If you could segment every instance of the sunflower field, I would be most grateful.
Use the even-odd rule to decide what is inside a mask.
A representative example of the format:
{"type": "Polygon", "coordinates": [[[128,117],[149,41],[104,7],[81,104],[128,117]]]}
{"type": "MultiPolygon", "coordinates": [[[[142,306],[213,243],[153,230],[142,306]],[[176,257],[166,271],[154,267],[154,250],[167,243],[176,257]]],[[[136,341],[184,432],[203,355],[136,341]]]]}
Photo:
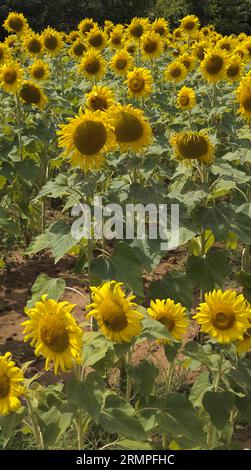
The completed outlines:
{"type": "MultiPolygon", "coordinates": [[[[221,36],[212,25],[200,27],[199,17],[189,15],[180,20],[178,28],[171,30],[166,19],[133,18],[130,24],[115,24],[107,20],[102,27],[90,18],[82,19],[77,29],[67,34],[48,27],[39,33],[33,31],[22,13],[10,12],[3,25],[8,34],[0,46],[0,273],[3,283],[13,275],[10,254],[17,251],[26,264],[22,276],[26,305],[17,305],[18,317],[12,326],[17,345],[1,332],[10,323],[5,301],[8,290],[2,290],[0,310],[0,445],[2,449],[39,449],[226,450],[251,448],[251,261],[251,38],[245,34],[221,36]],[[93,236],[100,227],[92,226],[89,236],[74,237],[72,227],[76,223],[77,207],[91,207],[89,221],[93,221],[93,209],[96,198],[102,198],[102,207],[121,207],[121,216],[111,219],[105,236],[93,236]],[[179,243],[163,250],[161,230],[153,240],[149,235],[151,205],[179,207],[179,243]],[[142,205],[149,211],[145,237],[140,237],[126,225],[124,215],[128,206],[142,205]],[[38,267],[31,286],[28,280],[31,263],[38,267]],[[53,257],[53,275],[48,275],[45,266],[53,257]],[[118,221],[123,233],[114,230],[118,221]]],[[[168,211],[166,228],[171,231],[172,217],[168,211]]],[[[104,211],[102,217],[105,224],[109,214],[104,211]]],[[[15,290],[16,285],[10,282],[9,291],[15,290]]]]}

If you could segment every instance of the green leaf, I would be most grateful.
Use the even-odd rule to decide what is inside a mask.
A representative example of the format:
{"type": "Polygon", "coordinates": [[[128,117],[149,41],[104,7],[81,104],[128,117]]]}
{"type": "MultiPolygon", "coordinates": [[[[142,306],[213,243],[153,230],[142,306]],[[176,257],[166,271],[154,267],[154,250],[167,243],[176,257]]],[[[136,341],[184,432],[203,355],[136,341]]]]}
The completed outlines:
{"type": "Polygon", "coordinates": [[[104,381],[100,375],[96,372],[90,372],[84,380],[80,381],[75,378],[69,381],[66,385],[66,392],[68,396],[70,402],[83,409],[97,422],[99,418],[101,408],[103,401],[103,396],[105,389],[105,385],[104,381]]]}
{"type": "Polygon", "coordinates": [[[195,407],[198,406],[198,407],[202,406],[202,401],[204,394],[208,391],[212,389],[212,385],[210,382],[209,378],[209,374],[206,370],[199,375],[199,376],[194,383],[191,390],[189,397],[189,399],[195,407]]]}
{"type": "Polygon", "coordinates": [[[235,402],[233,393],[226,391],[221,391],[217,392],[213,391],[207,391],[204,396],[202,400],[203,406],[208,413],[213,424],[217,429],[222,430],[226,424],[229,418],[231,410],[233,409],[235,402]]]}
{"type": "Polygon", "coordinates": [[[54,445],[70,425],[72,420],[73,414],[69,412],[62,412],[53,405],[50,410],[42,413],[41,410],[39,414],[39,419],[45,445],[50,446],[54,445]]]}
{"type": "Polygon", "coordinates": [[[116,448],[119,448],[127,450],[153,450],[155,449],[154,445],[144,441],[135,440],[125,439],[120,439],[116,441],[116,448]]]}
{"type": "Polygon", "coordinates": [[[104,396],[104,403],[100,415],[99,424],[106,430],[110,433],[114,433],[115,432],[130,439],[132,438],[139,439],[147,439],[143,428],[136,416],[135,410],[126,400],[115,393],[116,392],[107,391],[104,396]]]}
{"type": "Polygon", "coordinates": [[[241,387],[245,389],[251,390],[251,362],[249,358],[243,358],[245,359],[240,359],[237,364],[236,368],[231,369],[230,373],[229,371],[229,376],[233,379],[237,386],[241,387]]]}
{"type": "Polygon", "coordinates": [[[154,281],[149,285],[149,298],[155,300],[156,298],[161,299],[171,298],[176,302],[180,302],[181,304],[189,309],[191,308],[193,300],[193,288],[192,283],[188,276],[184,273],[180,272],[174,270],[168,273],[163,279],[154,281]]]}
{"type": "Polygon", "coordinates": [[[165,326],[158,321],[148,315],[143,319],[142,324],[142,330],[140,336],[141,337],[146,338],[151,340],[154,339],[166,339],[173,342],[177,342],[165,326]]]}
{"type": "Polygon", "coordinates": [[[205,351],[204,347],[197,342],[193,341],[188,341],[185,345],[183,349],[183,353],[185,357],[188,357],[196,361],[199,363],[203,364],[209,368],[212,368],[212,364],[210,358],[210,354],[206,351],[205,351]]]}
{"type": "Polygon", "coordinates": [[[27,184],[30,185],[35,181],[39,174],[40,170],[40,168],[37,162],[32,159],[27,158],[23,161],[15,163],[15,168],[21,180],[27,184]]]}
{"type": "Polygon", "coordinates": [[[29,308],[33,307],[35,303],[41,300],[41,295],[47,294],[49,299],[59,300],[63,294],[66,286],[65,280],[58,278],[50,278],[45,274],[40,274],[36,279],[36,280],[32,287],[32,297],[27,303],[27,307],[29,308]]]}
{"type": "Polygon", "coordinates": [[[193,283],[195,287],[205,292],[212,290],[217,287],[221,287],[224,283],[229,271],[229,262],[226,253],[220,250],[215,250],[211,249],[204,257],[193,256],[189,256],[187,261],[186,268],[186,273],[193,283]]]}
{"type": "Polygon", "coordinates": [[[230,228],[233,215],[233,211],[227,204],[223,203],[219,203],[219,204],[213,207],[201,207],[196,210],[195,214],[197,218],[200,225],[202,226],[203,230],[210,229],[218,240],[224,241],[230,228]]]}
{"type": "Polygon", "coordinates": [[[126,369],[128,375],[132,378],[134,385],[134,391],[136,395],[140,394],[144,396],[147,403],[152,392],[154,387],[155,381],[159,373],[159,369],[152,363],[144,359],[136,366],[131,365],[133,364],[127,364],[126,369]]]}
{"type": "Polygon", "coordinates": [[[20,425],[26,415],[26,409],[23,405],[15,412],[13,412],[8,415],[4,416],[0,416],[0,420],[1,436],[3,439],[4,448],[8,443],[9,439],[13,436],[18,425],[20,425]]]}

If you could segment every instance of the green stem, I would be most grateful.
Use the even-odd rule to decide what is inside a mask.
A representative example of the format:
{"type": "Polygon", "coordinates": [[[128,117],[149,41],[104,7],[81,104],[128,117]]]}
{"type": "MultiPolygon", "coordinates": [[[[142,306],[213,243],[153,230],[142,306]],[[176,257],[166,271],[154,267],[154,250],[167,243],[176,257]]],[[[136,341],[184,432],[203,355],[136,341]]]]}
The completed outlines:
{"type": "Polygon", "coordinates": [[[28,409],[29,416],[31,420],[32,425],[32,429],[36,442],[38,449],[44,449],[43,437],[40,429],[36,414],[35,413],[33,409],[32,403],[30,399],[30,397],[26,396],[26,400],[28,409]]]}
{"type": "MultiPolygon", "coordinates": [[[[78,450],[83,450],[84,443],[83,424],[83,418],[82,409],[80,408],[79,407],[76,419],[77,436],[78,446],[78,450]]],[[[83,372],[82,368],[80,364],[76,364],[75,367],[75,373],[76,379],[80,381],[82,380],[83,372]]]]}
{"type": "MultiPolygon", "coordinates": [[[[168,373],[166,377],[166,396],[167,396],[170,390],[174,373],[175,369],[175,361],[173,361],[172,363],[171,361],[169,368],[168,373]]],[[[167,450],[167,433],[165,432],[163,432],[162,437],[162,445],[163,449],[167,450]]]]}
{"type": "MultiPolygon", "coordinates": [[[[218,365],[218,370],[214,386],[214,391],[217,392],[219,388],[221,382],[222,374],[222,368],[224,356],[224,352],[225,351],[221,350],[218,365]]],[[[215,428],[211,421],[209,428],[207,443],[210,450],[213,446],[215,433],[215,428]]]]}
{"type": "Polygon", "coordinates": [[[16,100],[17,118],[18,136],[19,151],[20,159],[23,160],[22,147],[22,142],[21,125],[21,112],[20,103],[17,92],[15,96],[16,100]]]}

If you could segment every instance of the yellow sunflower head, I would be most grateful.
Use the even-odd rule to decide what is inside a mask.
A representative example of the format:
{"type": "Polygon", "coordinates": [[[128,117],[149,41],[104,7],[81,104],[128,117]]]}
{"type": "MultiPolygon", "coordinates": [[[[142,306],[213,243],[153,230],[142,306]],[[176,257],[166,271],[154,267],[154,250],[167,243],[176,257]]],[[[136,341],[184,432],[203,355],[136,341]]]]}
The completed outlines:
{"type": "Polygon", "coordinates": [[[243,43],[246,50],[248,59],[251,60],[251,39],[250,37],[245,41],[243,42],[245,43],[243,43]]]}
{"type": "Polygon", "coordinates": [[[109,38],[111,31],[112,31],[114,27],[114,23],[113,22],[109,20],[105,20],[104,25],[104,31],[107,35],[109,38]]]}
{"type": "Polygon", "coordinates": [[[174,148],[174,152],[176,159],[183,162],[186,164],[191,164],[196,161],[200,163],[208,164],[212,163],[214,156],[214,150],[213,145],[210,140],[208,136],[204,131],[196,132],[188,131],[190,132],[183,132],[175,134],[171,138],[171,144],[174,148]]]}
{"type": "Polygon", "coordinates": [[[130,97],[138,98],[145,97],[149,96],[152,92],[153,78],[149,70],[141,67],[137,67],[139,68],[135,68],[127,74],[127,79],[124,83],[128,86],[128,93],[130,97]]]}
{"type": "Polygon", "coordinates": [[[48,79],[49,73],[49,67],[47,62],[43,62],[42,60],[36,60],[29,68],[29,70],[31,77],[37,81],[42,81],[48,79]]]}
{"type": "Polygon", "coordinates": [[[172,36],[174,40],[180,40],[183,36],[183,30],[181,28],[177,28],[173,31],[172,36]]]}
{"type": "Polygon", "coordinates": [[[228,65],[228,58],[226,53],[222,49],[217,48],[207,50],[204,58],[200,65],[200,69],[203,76],[205,80],[206,80],[210,83],[217,83],[217,82],[225,79],[226,75],[226,69],[228,65]]]}
{"type": "Polygon", "coordinates": [[[244,355],[251,350],[251,307],[249,303],[248,306],[248,318],[249,326],[243,335],[243,340],[240,341],[240,340],[236,342],[236,347],[238,355],[244,355]]]}
{"type": "Polygon", "coordinates": [[[226,77],[227,81],[231,83],[237,81],[239,81],[243,73],[244,67],[243,61],[242,60],[239,55],[234,55],[229,58],[229,63],[226,69],[226,77]]]}
{"type": "Polygon", "coordinates": [[[109,41],[109,46],[113,49],[119,49],[123,48],[124,30],[124,29],[123,25],[119,24],[117,25],[116,25],[112,31],[111,30],[109,41]]]}
{"type": "Polygon", "coordinates": [[[46,95],[44,93],[40,86],[33,82],[28,80],[27,80],[23,82],[22,83],[19,90],[19,96],[25,103],[30,104],[40,109],[44,109],[48,100],[46,95]]]}
{"type": "Polygon", "coordinates": [[[23,384],[24,378],[22,370],[16,366],[14,361],[12,361],[10,352],[6,352],[3,356],[0,356],[0,415],[5,416],[12,412],[17,411],[21,404],[19,397],[24,393],[24,389],[23,384]]]}
{"type": "Polygon", "coordinates": [[[7,61],[10,57],[10,53],[9,49],[7,45],[3,43],[0,43],[0,63],[1,65],[7,61]]]}
{"type": "Polygon", "coordinates": [[[147,30],[150,27],[149,22],[147,18],[140,18],[134,17],[128,27],[128,34],[134,39],[139,41],[142,36],[147,30]]]}
{"type": "Polygon", "coordinates": [[[4,91],[11,93],[16,93],[21,83],[23,76],[23,71],[19,63],[12,61],[7,61],[0,69],[0,84],[4,91]]]}
{"type": "Polygon", "coordinates": [[[207,26],[203,27],[202,27],[200,31],[200,35],[203,37],[207,37],[206,38],[210,36],[211,32],[209,27],[207,26]]]}
{"type": "Polygon", "coordinates": [[[130,41],[126,41],[124,45],[125,50],[131,55],[134,56],[136,53],[138,49],[138,47],[136,43],[134,43],[136,42],[132,40],[130,41]]]}
{"type": "Polygon", "coordinates": [[[12,12],[11,12],[6,19],[3,24],[3,26],[8,32],[18,34],[16,35],[21,35],[25,33],[26,29],[28,28],[28,24],[27,20],[22,13],[12,12]]]}
{"type": "Polygon", "coordinates": [[[160,300],[158,299],[154,301],[152,300],[150,304],[150,308],[148,308],[148,312],[153,318],[161,323],[166,327],[173,337],[175,339],[179,341],[182,339],[187,330],[188,326],[188,318],[186,314],[186,309],[179,303],[175,303],[172,299],[160,300]]]}
{"type": "Polygon", "coordinates": [[[105,155],[115,146],[115,140],[111,120],[106,112],[98,111],[94,112],[87,110],[82,114],[74,118],[70,118],[68,124],[60,126],[59,137],[59,147],[63,147],[65,149],[63,155],[70,159],[70,163],[75,167],[77,166],[86,171],[98,169],[105,163],[105,155]]]}
{"type": "Polygon", "coordinates": [[[237,90],[236,93],[237,100],[239,104],[239,112],[242,116],[245,119],[249,121],[251,120],[251,75],[247,73],[247,75],[243,77],[237,90]]]}
{"type": "Polygon", "coordinates": [[[208,47],[208,43],[205,41],[199,41],[193,45],[193,51],[194,55],[197,59],[197,60],[201,62],[204,59],[207,47],[208,47]]]}
{"type": "Polygon", "coordinates": [[[70,44],[74,42],[78,39],[79,39],[79,32],[74,30],[72,31],[68,34],[67,41],[70,44]]]}
{"type": "Polygon", "coordinates": [[[123,343],[123,342],[130,343],[132,339],[140,334],[141,330],[141,324],[142,314],[137,311],[137,304],[133,302],[135,295],[127,296],[122,287],[124,285],[115,281],[110,281],[105,283],[100,287],[91,287],[91,293],[92,303],[86,308],[91,309],[88,313],[86,318],[92,316],[96,319],[101,332],[112,341],[123,343]]]}
{"type": "Polygon", "coordinates": [[[25,36],[23,43],[25,48],[29,55],[33,56],[37,56],[41,54],[43,51],[43,43],[42,39],[39,34],[33,33],[35,32],[31,32],[25,36]]]}
{"type": "Polygon", "coordinates": [[[129,70],[133,67],[134,61],[134,60],[130,53],[125,49],[121,49],[114,54],[111,59],[111,67],[114,73],[121,76],[126,75],[128,71],[129,70]]]}
{"type": "Polygon", "coordinates": [[[117,144],[123,152],[130,150],[134,152],[142,152],[152,143],[152,131],[149,123],[141,109],[134,108],[130,105],[123,106],[119,104],[109,109],[111,117],[113,121],[114,131],[117,144]]]}
{"type": "Polygon", "coordinates": [[[86,95],[86,104],[87,108],[94,112],[97,111],[106,111],[111,106],[115,103],[115,96],[113,90],[106,86],[94,86],[91,91],[87,94],[86,95]]]}
{"type": "Polygon", "coordinates": [[[179,58],[180,62],[184,65],[188,72],[192,71],[194,69],[195,65],[195,59],[194,55],[191,55],[187,53],[183,53],[179,58]]]}
{"type": "Polygon", "coordinates": [[[93,47],[95,49],[101,50],[105,48],[107,41],[107,37],[105,33],[100,29],[97,27],[95,27],[91,29],[91,30],[88,34],[86,41],[89,46],[89,47],[93,47]]]}
{"type": "Polygon", "coordinates": [[[97,24],[92,18],[85,18],[78,24],[78,28],[81,34],[84,36],[90,32],[97,24]]]}
{"type": "Polygon", "coordinates": [[[198,31],[200,25],[198,17],[197,17],[194,15],[188,15],[181,20],[180,19],[181,25],[181,27],[185,34],[189,35],[189,36],[194,34],[194,33],[198,31]]]}
{"type": "Polygon", "coordinates": [[[201,331],[208,334],[214,338],[220,343],[229,343],[238,340],[242,341],[244,333],[245,333],[249,326],[248,316],[249,312],[246,300],[243,296],[234,291],[230,290],[223,292],[219,289],[205,294],[205,302],[201,303],[197,309],[197,313],[193,317],[201,326],[201,331]]]}
{"type": "Polygon", "coordinates": [[[196,104],[196,95],[194,90],[193,89],[186,86],[183,86],[181,90],[178,92],[177,99],[177,107],[180,109],[185,110],[189,110],[193,109],[196,104]]]}
{"type": "Polygon", "coordinates": [[[44,49],[46,53],[52,56],[57,56],[62,49],[64,44],[62,37],[62,33],[59,32],[55,30],[50,27],[48,27],[43,31],[42,36],[42,38],[44,49]]]}
{"type": "Polygon", "coordinates": [[[236,44],[236,42],[233,38],[226,36],[219,41],[218,42],[217,46],[221,49],[227,53],[231,52],[234,48],[236,44]]]}
{"type": "Polygon", "coordinates": [[[81,40],[80,38],[77,38],[73,43],[69,50],[69,52],[70,56],[74,58],[79,60],[82,59],[87,50],[85,45],[81,40]]]}
{"type": "Polygon", "coordinates": [[[9,48],[13,50],[17,44],[17,40],[18,40],[17,36],[13,34],[9,35],[5,38],[5,43],[7,46],[9,48]]]}
{"type": "Polygon", "coordinates": [[[145,58],[151,60],[160,56],[163,52],[163,41],[162,41],[160,36],[154,32],[150,31],[145,33],[142,37],[141,42],[141,47],[143,54],[145,58]]]}
{"type": "Polygon", "coordinates": [[[169,30],[169,28],[167,20],[164,18],[158,18],[152,23],[151,27],[154,32],[163,38],[168,34],[169,30]]]}
{"type": "Polygon", "coordinates": [[[246,48],[245,49],[244,45],[240,45],[236,47],[233,52],[234,55],[237,55],[242,59],[243,63],[247,61],[248,60],[248,56],[246,48]]]}
{"type": "Polygon", "coordinates": [[[79,73],[84,75],[87,79],[92,80],[99,80],[104,76],[106,69],[106,64],[105,60],[99,52],[93,49],[92,49],[85,54],[80,63],[78,69],[79,73]]]}
{"type": "Polygon", "coordinates": [[[187,74],[187,70],[185,66],[178,60],[177,60],[168,64],[164,73],[165,78],[167,81],[171,81],[175,83],[182,81],[186,78],[187,74]]]}
{"type": "Polygon", "coordinates": [[[46,359],[45,370],[49,370],[49,365],[52,361],[56,375],[59,369],[65,372],[73,367],[74,363],[79,363],[82,349],[82,340],[83,332],[76,322],[72,315],[72,311],[75,305],[64,302],[57,302],[52,299],[47,299],[47,295],[43,295],[40,301],[35,304],[33,308],[25,308],[25,312],[29,319],[23,322],[25,336],[23,341],[31,341],[31,345],[35,348],[35,355],[41,355],[46,359]]]}

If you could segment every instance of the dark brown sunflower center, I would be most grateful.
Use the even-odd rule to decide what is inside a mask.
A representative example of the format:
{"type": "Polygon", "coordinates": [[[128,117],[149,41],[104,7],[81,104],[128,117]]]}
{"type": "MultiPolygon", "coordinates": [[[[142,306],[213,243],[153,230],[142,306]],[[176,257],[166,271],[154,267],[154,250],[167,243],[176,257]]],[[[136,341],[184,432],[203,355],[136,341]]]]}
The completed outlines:
{"type": "Polygon", "coordinates": [[[178,67],[174,67],[176,68],[172,68],[170,71],[171,76],[175,77],[175,78],[180,76],[181,74],[181,69],[178,67]]]}
{"type": "Polygon", "coordinates": [[[196,54],[197,58],[202,61],[204,59],[205,53],[204,47],[201,46],[197,48],[196,54]]]}
{"type": "Polygon", "coordinates": [[[171,318],[169,318],[165,316],[161,317],[157,320],[160,322],[170,331],[172,331],[173,328],[175,324],[173,319],[171,318]]]}
{"type": "Polygon", "coordinates": [[[49,325],[45,325],[41,327],[40,334],[42,342],[52,351],[57,353],[61,353],[67,349],[69,345],[69,334],[67,330],[64,326],[65,325],[52,325],[54,326],[49,325]]]}
{"type": "Polygon", "coordinates": [[[231,51],[231,45],[228,43],[224,43],[221,45],[221,49],[224,50],[229,51],[227,52],[231,51]]]}
{"type": "Polygon", "coordinates": [[[144,79],[140,77],[134,77],[136,78],[132,78],[129,82],[129,86],[130,90],[137,93],[138,92],[142,91],[144,89],[145,83],[144,79]]]}
{"type": "Polygon", "coordinates": [[[185,21],[184,28],[184,29],[190,31],[194,29],[195,27],[195,22],[193,21],[187,21],[186,23],[185,21]]]}
{"type": "Polygon", "coordinates": [[[180,104],[184,106],[188,105],[190,101],[189,96],[187,95],[183,95],[179,97],[180,104]]]}
{"type": "Polygon", "coordinates": [[[224,61],[222,57],[218,55],[214,55],[209,59],[207,60],[206,65],[206,70],[210,75],[214,75],[218,73],[222,70],[224,63],[224,61]]]}
{"type": "Polygon", "coordinates": [[[6,373],[1,373],[0,376],[0,399],[2,399],[8,396],[10,389],[10,380],[6,373]]]}
{"type": "Polygon", "coordinates": [[[157,48],[157,42],[149,39],[150,40],[148,40],[144,43],[143,48],[146,53],[150,54],[155,52],[157,48]]]}
{"type": "Polygon", "coordinates": [[[111,39],[111,42],[116,45],[119,45],[121,43],[121,39],[122,39],[120,35],[118,35],[114,34],[111,39]]]}
{"type": "Polygon", "coordinates": [[[80,153],[84,155],[91,156],[96,154],[102,149],[106,142],[107,138],[107,132],[105,126],[100,122],[88,120],[79,124],[75,131],[73,135],[73,141],[75,146],[80,153]]]}
{"type": "Polygon", "coordinates": [[[116,66],[119,70],[123,70],[126,66],[127,65],[127,61],[124,59],[118,59],[116,62],[116,66]]]}
{"type": "Polygon", "coordinates": [[[94,75],[98,73],[100,69],[100,63],[98,59],[96,58],[92,58],[87,61],[85,65],[85,69],[87,73],[94,75]]]}
{"type": "Polygon", "coordinates": [[[57,37],[51,34],[47,36],[46,36],[44,40],[44,44],[47,49],[52,51],[56,49],[58,45],[57,37]]]}
{"type": "Polygon", "coordinates": [[[142,35],[144,31],[144,29],[142,25],[141,24],[137,24],[137,25],[132,26],[130,30],[131,34],[133,37],[140,38],[142,35]]]}
{"type": "Polygon", "coordinates": [[[101,316],[104,324],[107,328],[115,332],[118,332],[126,328],[127,324],[128,324],[127,319],[122,307],[111,299],[106,299],[108,300],[104,300],[100,307],[101,316]]]}
{"type": "Polygon", "coordinates": [[[83,25],[82,29],[82,33],[89,33],[94,26],[92,23],[85,23],[87,24],[83,25]]]}
{"type": "Polygon", "coordinates": [[[165,31],[164,27],[160,26],[155,26],[154,31],[161,36],[163,36],[165,32],[165,31]]]}
{"type": "Polygon", "coordinates": [[[0,61],[2,59],[4,55],[4,51],[3,48],[0,47],[0,61]]]}
{"type": "Polygon", "coordinates": [[[7,71],[4,75],[4,82],[10,85],[14,84],[17,78],[17,72],[14,70],[10,71],[7,71]]]}
{"type": "Polygon", "coordinates": [[[242,105],[245,110],[249,112],[251,112],[251,96],[247,96],[249,97],[244,98],[242,102],[242,105]]]}
{"type": "Polygon", "coordinates": [[[127,50],[129,53],[133,55],[134,54],[136,50],[136,46],[134,45],[129,45],[128,47],[127,45],[127,50]]]}
{"type": "Polygon", "coordinates": [[[143,128],[142,124],[138,118],[130,113],[125,111],[122,111],[117,114],[115,124],[115,133],[116,137],[119,142],[132,142],[136,141],[142,137],[143,133],[143,128]]]}
{"type": "Polygon", "coordinates": [[[197,135],[193,135],[195,136],[187,136],[180,141],[178,143],[178,148],[180,153],[184,159],[199,159],[201,158],[207,153],[208,149],[208,145],[206,140],[203,136],[197,135]]]}
{"type": "Polygon", "coordinates": [[[233,325],[235,321],[235,317],[233,313],[229,313],[219,312],[217,313],[216,313],[215,317],[212,322],[215,327],[221,330],[225,330],[231,328],[233,325]]]}
{"type": "Polygon", "coordinates": [[[191,64],[190,60],[188,59],[183,59],[182,61],[183,65],[187,68],[185,69],[189,69],[189,68],[191,64]]]}
{"type": "Polygon", "coordinates": [[[86,50],[85,46],[81,43],[79,43],[73,46],[74,55],[75,54],[77,56],[82,56],[84,51],[86,50]]]}
{"type": "Polygon", "coordinates": [[[35,66],[37,67],[33,69],[33,76],[38,79],[44,78],[43,77],[45,74],[45,70],[43,66],[35,66]]]}
{"type": "Polygon", "coordinates": [[[9,20],[9,25],[12,30],[18,33],[19,32],[21,31],[24,25],[23,21],[18,17],[14,17],[9,20]]]}
{"type": "Polygon", "coordinates": [[[38,39],[34,38],[28,42],[27,47],[28,50],[33,53],[38,53],[41,51],[42,45],[41,43],[38,39]]]}
{"type": "Polygon", "coordinates": [[[244,340],[245,339],[249,339],[251,336],[251,326],[250,329],[249,327],[243,335],[244,340]]]}
{"type": "Polygon", "coordinates": [[[96,34],[90,37],[88,41],[91,46],[96,47],[100,47],[103,43],[103,38],[102,34],[98,33],[99,34],[96,34]]]}
{"type": "Polygon", "coordinates": [[[236,77],[238,75],[239,71],[239,65],[230,65],[227,69],[227,76],[230,77],[236,77]]]}
{"type": "Polygon", "coordinates": [[[37,104],[40,102],[41,96],[39,89],[34,85],[32,84],[25,84],[21,87],[20,91],[20,95],[23,100],[27,103],[32,104],[37,104]]]}
{"type": "Polygon", "coordinates": [[[91,107],[94,111],[99,110],[104,110],[108,108],[107,102],[105,98],[102,98],[98,96],[94,96],[91,100],[91,107]]]}

